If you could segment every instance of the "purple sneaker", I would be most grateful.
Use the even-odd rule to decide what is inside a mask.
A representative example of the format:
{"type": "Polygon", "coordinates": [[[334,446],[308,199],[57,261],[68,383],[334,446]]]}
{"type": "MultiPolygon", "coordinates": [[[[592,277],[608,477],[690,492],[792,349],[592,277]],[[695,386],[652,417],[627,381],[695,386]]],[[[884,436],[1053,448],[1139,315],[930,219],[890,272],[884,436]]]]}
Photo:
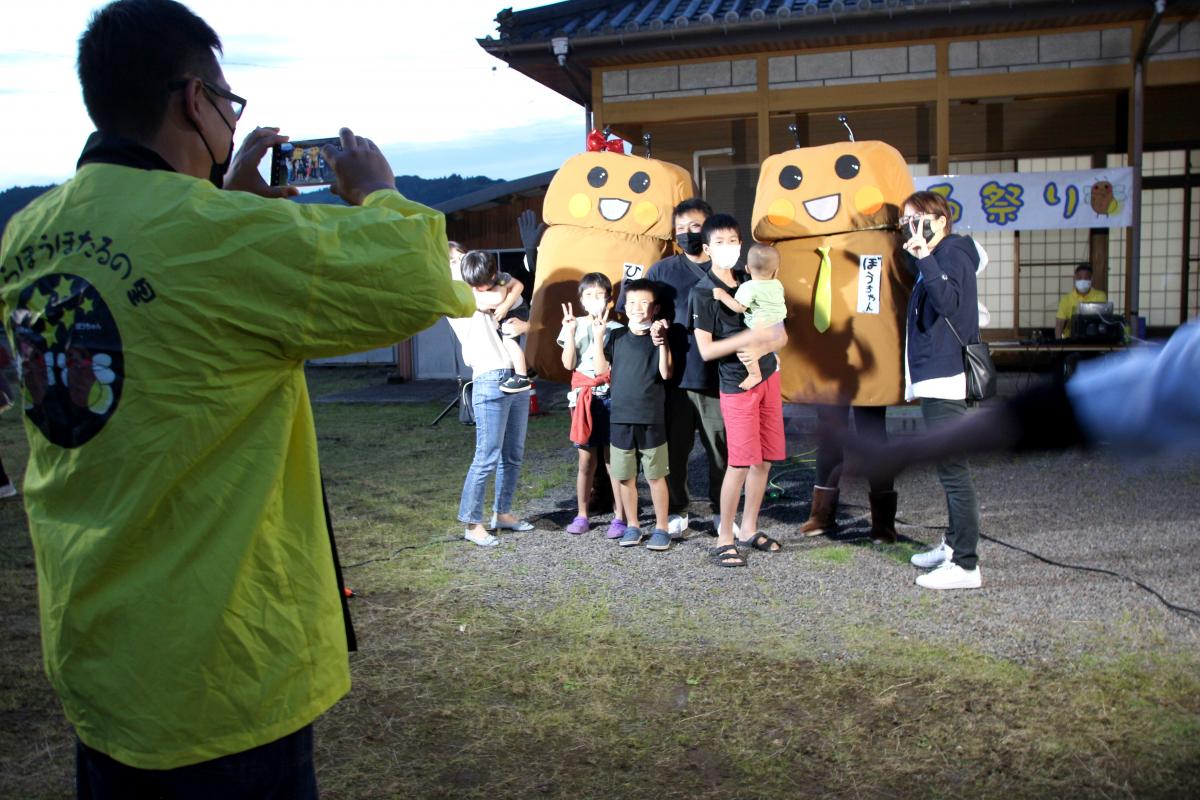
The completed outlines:
{"type": "Polygon", "coordinates": [[[566,528],[566,532],[570,534],[577,535],[587,532],[590,528],[590,524],[587,518],[583,516],[576,516],[566,528]]]}
{"type": "Polygon", "coordinates": [[[623,537],[627,528],[626,522],[618,518],[614,518],[609,527],[606,534],[606,539],[619,539],[623,537]]]}

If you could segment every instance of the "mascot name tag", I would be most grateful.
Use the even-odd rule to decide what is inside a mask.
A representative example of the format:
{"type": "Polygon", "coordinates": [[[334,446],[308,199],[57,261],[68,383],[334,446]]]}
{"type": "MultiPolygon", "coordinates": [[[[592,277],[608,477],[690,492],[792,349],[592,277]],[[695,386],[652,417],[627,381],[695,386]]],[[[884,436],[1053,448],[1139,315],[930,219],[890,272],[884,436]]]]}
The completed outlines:
{"type": "Polygon", "coordinates": [[[858,286],[858,299],[857,312],[861,314],[880,314],[880,291],[884,262],[883,255],[862,255],[860,259],[860,266],[858,286]]]}
{"type": "Polygon", "coordinates": [[[624,281],[630,281],[639,279],[643,277],[645,272],[645,265],[630,263],[626,262],[623,266],[624,281]]]}

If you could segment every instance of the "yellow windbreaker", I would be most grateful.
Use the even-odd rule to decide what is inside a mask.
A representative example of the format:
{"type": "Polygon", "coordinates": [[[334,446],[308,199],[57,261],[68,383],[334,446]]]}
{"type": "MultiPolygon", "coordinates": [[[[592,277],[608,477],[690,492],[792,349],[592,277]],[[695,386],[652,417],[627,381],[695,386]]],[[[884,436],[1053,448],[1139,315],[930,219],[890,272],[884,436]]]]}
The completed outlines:
{"type": "Polygon", "coordinates": [[[469,316],[476,309],[468,287],[450,280],[443,215],[390,191],[377,191],[359,208],[299,204],[224,190],[183,174],[92,163],[12,219],[0,245],[0,311],[21,366],[25,423],[31,449],[24,490],[37,567],[44,660],[49,677],[81,739],[91,747],[138,768],[173,768],[252,748],[296,731],[334,704],[349,688],[347,642],[323,511],[314,428],[303,370],[304,360],[378,348],[415,334],[443,316],[469,316]]]}

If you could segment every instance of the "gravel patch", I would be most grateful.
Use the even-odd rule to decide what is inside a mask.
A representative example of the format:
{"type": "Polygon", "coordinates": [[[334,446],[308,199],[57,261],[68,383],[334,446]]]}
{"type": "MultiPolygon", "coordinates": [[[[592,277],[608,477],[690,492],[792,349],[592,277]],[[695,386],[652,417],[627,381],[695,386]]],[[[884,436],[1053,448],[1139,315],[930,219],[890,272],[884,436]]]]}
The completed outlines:
{"type": "MultiPolygon", "coordinates": [[[[575,512],[573,481],[519,510],[538,527],[529,533],[505,533],[498,548],[452,547],[447,556],[479,577],[480,587],[468,590],[478,601],[525,617],[578,601],[602,606],[614,623],[648,635],[721,643],[752,640],[767,648],[823,660],[855,659],[868,644],[913,638],[954,648],[962,646],[1021,663],[1071,660],[1087,653],[1102,657],[1146,649],[1195,652],[1200,641],[1200,620],[1170,611],[1150,593],[1123,579],[1051,565],[993,541],[981,541],[982,590],[933,592],[914,585],[916,570],[906,563],[912,547],[937,543],[946,522],[945,499],[932,469],[911,470],[896,482],[900,497],[897,529],[909,544],[880,548],[870,544],[866,485],[858,480],[844,482],[839,519],[842,529],[833,536],[807,539],[796,533],[808,510],[813,472],[809,464],[774,470],[785,496],[765,502],[760,528],[785,544],[781,554],[751,553],[745,569],[719,569],[706,555],[714,540],[704,484],[703,453],[698,446],[692,454],[692,529],[666,553],[620,547],[602,537],[609,517],[599,517],[591,532],[575,537],[562,531],[575,512]]],[[[1194,555],[1200,519],[1200,457],[1165,463],[1143,460],[1123,463],[1111,454],[1075,453],[978,459],[972,464],[984,534],[1060,562],[1114,571],[1144,582],[1175,604],[1200,610],[1200,580],[1194,555]]],[[[810,436],[789,436],[789,453],[805,452],[815,446],[810,436]]],[[[649,510],[648,490],[642,487],[643,509],[649,510]]],[[[564,447],[561,458],[574,459],[573,452],[564,447]]]]}

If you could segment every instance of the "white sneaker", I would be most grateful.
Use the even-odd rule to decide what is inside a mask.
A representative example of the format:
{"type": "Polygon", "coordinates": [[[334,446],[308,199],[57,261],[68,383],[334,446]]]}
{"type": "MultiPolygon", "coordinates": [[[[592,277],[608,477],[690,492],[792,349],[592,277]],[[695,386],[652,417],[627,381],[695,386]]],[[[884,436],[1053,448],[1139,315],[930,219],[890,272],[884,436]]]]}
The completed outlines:
{"type": "Polygon", "coordinates": [[[952,550],[943,539],[939,545],[925,552],[914,554],[910,559],[910,563],[918,568],[927,569],[937,567],[942,564],[949,561],[952,557],[952,550]]]}
{"type": "Polygon", "coordinates": [[[13,498],[18,496],[18,492],[13,484],[11,482],[3,486],[0,486],[0,499],[4,499],[13,498]]]}
{"type": "Polygon", "coordinates": [[[464,535],[465,539],[477,545],[485,547],[493,547],[499,545],[499,539],[485,531],[478,531],[467,529],[464,535]]]}
{"type": "MultiPolygon", "coordinates": [[[[719,534],[720,528],[720,514],[718,513],[713,516],[713,530],[719,534]]],[[[732,526],[734,535],[737,536],[740,532],[739,526],[736,520],[732,524],[732,526]]]]}
{"type": "Polygon", "coordinates": [[[689,528],[689,518],[687,514],[681,515],[671,515],[669,518],[667,531],[669,535],[674,536],[683,535],[681,534],[689,528]]]}
{"type": "Polygon", "coordinates": [[[967,570],[951,561],[946,561],[930,572],[917,576],[916,583],[925,588],[941,590],[954,589],[971,589],[980,588],[981,584],[980,568],[967,570]]]}

